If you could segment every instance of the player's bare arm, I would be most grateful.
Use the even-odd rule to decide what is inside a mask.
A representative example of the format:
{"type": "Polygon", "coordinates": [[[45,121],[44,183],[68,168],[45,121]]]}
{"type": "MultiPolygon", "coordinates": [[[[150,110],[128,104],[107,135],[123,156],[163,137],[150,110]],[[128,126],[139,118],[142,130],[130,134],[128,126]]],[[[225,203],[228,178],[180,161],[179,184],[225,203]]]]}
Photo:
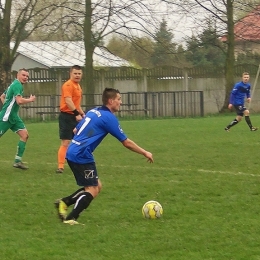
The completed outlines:
{"type": "Polygon", "coordinates": [[[139,146],[134,142],[128,138],[126,140],[122,141],[122,143],[125,147],[134,152],[144,155],[148,160],[148,162],[152,163],[154,162],[153,158],[152,153],[149,152],[139,146]]]}
{"type": "MultiPolygon", "coordinates": [[[[73,102],[71,97],[65,97],[65,102],[70,110],[73,111],[77,110],[76,109],[76,107],[73,102]]],[[[76,120],[79,121],[82,119],[81,112],[84,112],[82,111],[78,111],[79,113],[79,115],[76,115],[76,120]]]]}
{"type": "Polygon", "coordinates": [[[4,104],[6,94],[5,96],[4,92],[0,97],[2,104],[4,104]]]}
{"type": "Polygon", "coordinates": [[[79,112],[83,118],[85,115],[85,113],[81,107],[79,108],[79,112]]]}
{"type": "Polygon", "coordinates": [[[32,93],[29,98],[24,98],[21,96],[16,96],[15,99],[17,104],[19,105],[26,104],[32,102],[34,102],[36,98],[34,94],[33,96],[32,93]]]}

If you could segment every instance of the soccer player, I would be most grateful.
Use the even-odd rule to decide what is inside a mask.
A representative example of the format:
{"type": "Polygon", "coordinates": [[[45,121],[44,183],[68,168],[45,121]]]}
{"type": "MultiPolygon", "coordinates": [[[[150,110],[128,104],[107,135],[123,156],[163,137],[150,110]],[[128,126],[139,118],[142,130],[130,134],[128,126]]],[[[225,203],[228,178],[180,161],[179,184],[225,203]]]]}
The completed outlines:
{"type": "Polygon", "coordinates": [[[28,81],[29,75],[28,70],[24,69],[20,69],[17,74],[17,77],[5,91],[0,98],[3,104],[2,110],[0,112],[0,137],[9,129],[18,134],[20,138],[17,147],[17,152],[15,156],[15,160],[13,166],[13,167],[25,170],[29,168],[22,161],[22,156],[23,156],[28,138],[29,137],[28,132],[22,120],[19,116],[18,113],[20,105],[32,102],[37,98],[31,94],[29,98],[23,98],[23,85],[28,81]]]}
{"type": "Polygon", "coordinates": [[[230,109],[234,106],[237,115],[235,119],[228,125],[225,128],[226,131],[229,132],[231,127],[232,127],[241,121],[243,117],[244,114],[245,116],[245,120],[249,127],[251,131],[257,131],[258,129],[257,127],[253,127],[249,116],[249,110],[245,107],[244,103],[246,97],[249,104],[251,102],[250,91],[251,86],[249,82],[250,77],[248,72],[244,72],[242,75],[242,81],[239,82],[235,84],[230,96],[230,102],[228,106],[229,110],[230,109]]]}
{"type": "Polygon", "coordinates": [[[85,117],[81,120],[74,130],[75,135],[68,148],[66,157],[68,164],[74,175],[77,185],[82,187],[70,195],[60,199],[55,202],[59,217],[64,223],[72,225],[79,224],[77,220],[81,212],[89,206],[91,202],[100,192],[102,185],[99,179],[93,155],[94,150],[98,146],[108,133],[109,133],[121,142],[123,146],[134,152],[138,153],[146,157],[148,162],[153,163],[153,155],[139,146],[125,135],[119,124],[118,120],[114,114],[114,113],[118,111],[122,102],[120,93],[118,90],[111,88],[107,88],[103,91],[102,98],[103,106],[92,109],[87,112],[85,117]],[[67,208],[75,203],[73,210],[67,215],[67,208]]]}
{"type": "Polygon", "coordinates": [[[82,70],[80,66],[75,65],[70,68],[70,79],[62,85],[60,103],[59,126],[59,134],[61,142],[58,152],[58,168],[55,173],[63,173],[64,170],[65,158],[68,146],[70,142],[73,137],[73,130],[79,121],[84,117],[84,113],[81,107],[82,90],[79,83],[82,78],[82,70]]]}

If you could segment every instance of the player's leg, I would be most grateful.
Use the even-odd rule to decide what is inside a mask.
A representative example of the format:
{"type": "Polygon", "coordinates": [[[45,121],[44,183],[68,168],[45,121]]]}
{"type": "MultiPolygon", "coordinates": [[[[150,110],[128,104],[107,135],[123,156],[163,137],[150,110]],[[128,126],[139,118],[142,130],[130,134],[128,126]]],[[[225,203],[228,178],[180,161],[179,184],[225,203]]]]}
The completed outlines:
{"type": "Polygon", "coordinates": [[[11,127],[11,130],[17,133],[19,137],[19,140],[17,146],[17,150],[13,166],[17,168],[24,169],[24,170],[29,168],[28,167],[22,163],[22,159],[26,146],[27,141],[29,137],[28,131],[27,130],[22,120],[21,119],[17,120],[16,124],[11,127]]]}
{"type": "Polygon", "coordinates": [[[259,129],[257,127],[253,127],[251,122],[249,114],[249,110],[247,108],[244,112],[245,118],[245,120],[251,131],[256,131],[259,129]]]}
{"type": "Polygon", "coordinates": [[[79,186],[83,186],[85,187],[84,191],[78,198],[75,204],[73,209],[66,218],[65,222],[63,223],[70,224],[77,224],[77,220],[82,212],[89,206],[92,201],[99,193],[101,189],[102,185],[98,177],[96,168],[95,163],[91,163],[82,165],[78,164],[68,161],[68,163],[70,167],[74,174],[76,181],[79,186]]]}
{"type": "Polygon", "coordinates": [[[57,168],[56,173],[63,173],[64,169],[65,159],[67,150],[71,140],[61,140],[61,142],[58,152],[58,170],[57,168]]]}
{"type": "Polygon", "coordinates": [[[85,191],[84,187],[81,188],[74,192],[70,195],[66,197],[59,199],[56,200],[54,204],[57,210],[58,216],[61,220],[62,221],[64,221],[66,219],[67,213],[67,208],[71,205],[75,204],[77,200],[85,191]]]}
{"type": "Polygon", "coordinates": [[[8,122],[10,121],[0,121],[0,137],[4,135],[4,133],[10,129],[12,125],[8,122]]]}
{"type": "Polygon", "coordinates": [[[66,159],[65,160],[67,150],[71,140],[73,137],[73,130],[75,127],[77,123],[77,122],[74,115],[71,115],[67,113],[60,113],[59,118],[59,134],[61,141],[61,143],[58,152],[58,168],[56,171],[56,173],[63,173],[64,169],[64,166],[66,159]]]}
{"type": "Polygon", "coordinates": [[[243,106],[234,106],[235,109],[237,114],[236,118],[228,124],[225,128],[226,131],[229,131],[231,127],[235,126],[237,124],[242,120],[243,114],[243,106]]]}

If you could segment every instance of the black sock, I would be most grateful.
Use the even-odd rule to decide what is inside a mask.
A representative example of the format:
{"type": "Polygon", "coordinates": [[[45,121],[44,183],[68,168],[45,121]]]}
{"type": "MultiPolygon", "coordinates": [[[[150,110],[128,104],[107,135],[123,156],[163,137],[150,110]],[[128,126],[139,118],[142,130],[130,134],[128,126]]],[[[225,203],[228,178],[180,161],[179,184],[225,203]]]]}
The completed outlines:
{"type": "Polygon", "coordinates": [[[237,124],[238,122],[236,118],[227,126],[228,129],[237,124]]]}
{"type": "Polygon", "coordinates": [[[81,188],[79,189],[72,194],[66,197],[62,198],[62,201],[68,206],[69,206],[76,203],[77,199],[85,192],[84,188],[81,188]]]}
{"type": "Polygon", "coordinates": [[[82,211],[84,211],[90,204],[93,199],[93,196],[88,192],[84,192],[78,199],[75,204],[74,208],[66,218],[66,220],[68,220],[72,219],[77,220],[77,219],[82,211]]]}
{"type": "Polygon", "coordinates": [[[252,126],[251,121],[249,116],[245,116],[245,119],[250,129],[252,128],[252,126]]]}

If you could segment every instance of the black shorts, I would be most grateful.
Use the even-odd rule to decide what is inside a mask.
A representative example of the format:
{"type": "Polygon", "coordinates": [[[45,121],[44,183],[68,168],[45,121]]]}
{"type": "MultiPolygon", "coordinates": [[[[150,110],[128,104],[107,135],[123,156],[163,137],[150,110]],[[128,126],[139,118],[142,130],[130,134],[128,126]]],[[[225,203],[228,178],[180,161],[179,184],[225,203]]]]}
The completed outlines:
{"type": "Polygon", "coordinates": [[[94,161],[93,163],[81,164],[75,163],[68,160],[67,161],[67,162],[74,175],[76,182],[79,186],[87,187],[92,186],[98,186],[98,177],[96,167],[94,161]]]}
{"type": "Polygon", "coordinates": [[[244,114],[244,112],[247,108],[243,105],[234,105],[235,111],[236,109],[236,114],[240,116],[243,116],[244,114]]]}
{"type": "Polygon", "coordinates": [[[61,112],[59,115],[59,135],[61,140],[72,140],[74,136],[73,130],[76,126],[78,122],[77,121],[75,115],[67,113],[61,112]]]}

